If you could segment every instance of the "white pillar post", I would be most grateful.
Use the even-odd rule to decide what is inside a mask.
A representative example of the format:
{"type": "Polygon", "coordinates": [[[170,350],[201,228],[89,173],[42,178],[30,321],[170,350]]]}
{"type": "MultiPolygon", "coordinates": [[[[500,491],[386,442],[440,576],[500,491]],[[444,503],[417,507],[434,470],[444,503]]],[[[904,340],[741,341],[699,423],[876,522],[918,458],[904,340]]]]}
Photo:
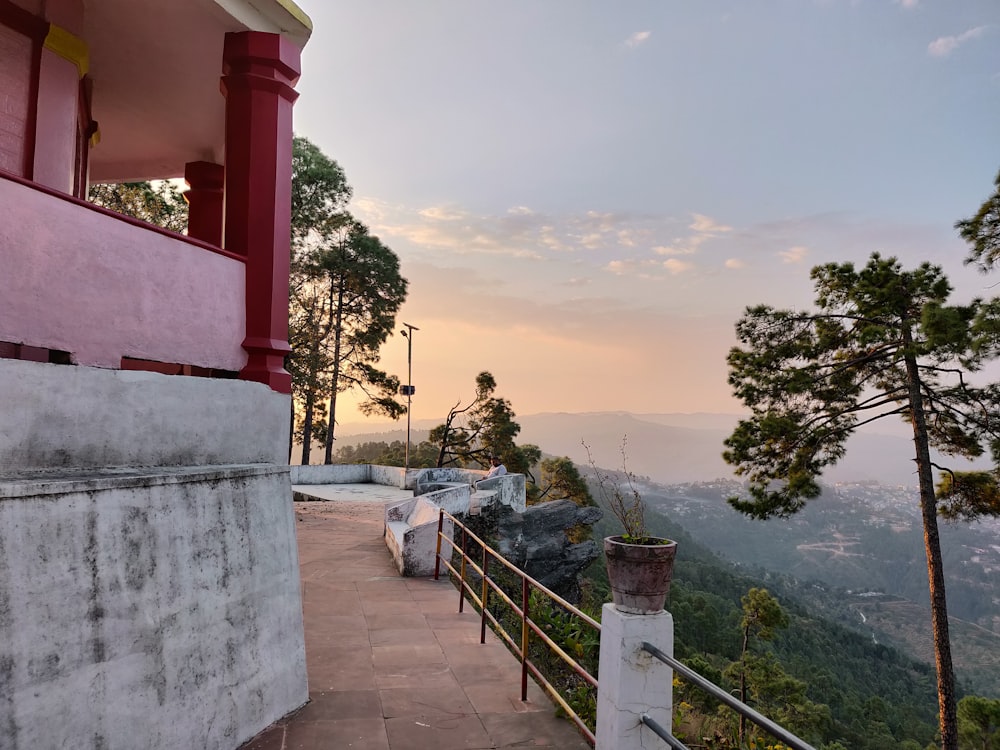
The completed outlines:
{"type": "Polygon", "coordinates": [[[609,602],[602,609],[595,750],[638,750],[645,747],[661,747],[665,745],[649,728],[642,725],[640,719],[645,713],[670,732],[672,726],[672,669],[641,649],[644,640],[673,657],[673,622],[671,614],[665,610],[658,613],[641,615],[621,613],[609,602]]]}

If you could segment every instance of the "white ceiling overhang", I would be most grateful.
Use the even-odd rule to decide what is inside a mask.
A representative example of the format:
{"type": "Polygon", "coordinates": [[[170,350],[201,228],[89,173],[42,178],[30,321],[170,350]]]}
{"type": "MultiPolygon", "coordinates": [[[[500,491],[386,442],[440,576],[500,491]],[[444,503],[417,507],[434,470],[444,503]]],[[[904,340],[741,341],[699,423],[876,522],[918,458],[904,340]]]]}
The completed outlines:
{"type": "Polygon", "coordinates": [[[92,86],[92,115],[99,125],[100,142],[91,150],[90,172],[91,182],[120,182],[183,176],[185,164],[192,161],[224,162],[225,99],[219,91],[225,33],[252,30],[282,34],[301,48],[312,33],[309,19],[294,3],[284,0],[90,0],[85,3],[84,38],[88,45],[92,86]]]}

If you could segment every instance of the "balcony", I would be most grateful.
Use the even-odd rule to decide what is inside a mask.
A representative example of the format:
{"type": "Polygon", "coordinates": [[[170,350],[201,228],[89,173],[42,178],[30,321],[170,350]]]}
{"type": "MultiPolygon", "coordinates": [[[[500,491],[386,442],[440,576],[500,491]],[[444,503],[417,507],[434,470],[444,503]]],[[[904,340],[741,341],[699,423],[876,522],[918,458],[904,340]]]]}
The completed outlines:
{"type": "Polygon", "coordinates": [[[71,363],[113,369],[132,369],[142,362],[172,363],[208,372],[236,373],[246,365],[247,355],[241,345],[245,337],[245,263],[237,256],[204,243],[117,216],[79,200],[11,178],[0,178],[0,246],[10,249],[5,254],[5,271],[0,277],[0,342],[67,353],[71,363]]]}

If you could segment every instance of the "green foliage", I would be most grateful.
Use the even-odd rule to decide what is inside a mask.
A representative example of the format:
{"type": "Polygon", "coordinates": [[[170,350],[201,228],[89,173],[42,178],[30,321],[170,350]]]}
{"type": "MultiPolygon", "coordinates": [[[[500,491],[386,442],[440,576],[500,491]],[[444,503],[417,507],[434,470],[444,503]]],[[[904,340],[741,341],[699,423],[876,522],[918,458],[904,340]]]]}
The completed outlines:
{"type": "MultiPolygon", "coordinates": [[[[897,260],[874,254],[860,272],[850,263],[832,263],[812,268],[817,312],[800,313],[761,306],[749,308],[735,327],[741,344],[729,352],[729,382],[736,396],[752,411],[726,440],[724,457],[747,482],[747,497],[733,497],[733,507],[754,518],[788,517],[820,494],[819,475],[844,456],[846,440],[858,425],[894,414],[912,424],[925,539],[941,712],[940,725],[944,750],[956,748],[955,690],[930,452],[932,446],[945,454],[974,458],[990,448],[995,462],[1000,459],[1000,387],[973,387],[965,374],[977,371],[997,354],[1000,303],[977,300],[966,306],[947,305],[951,287],[940,268],[927,263],[905,272],[897,260]]],[[[993,502],[973,504],[958,503],[967,515],[1000,510],[993,502]]],[[[994,474],[981,474],[982,479],[996,483],[994,474]]]]}
{"type": "Polygon", "coordinates": [[[992,270],[1000,259],[1000,172],[995,179],[996,191],[984,201],[974,216],[957,222],[955,226],[964,240],[972,247],[965,262],[975,264],[984,272],[992,270]]]}
{"type": "Polygon", "coordinates": [[[745,596],[741,598],[743,616],[741,623],[745,639],[756,638],[765,641],[772,640],[775,634],[775,630],[788,627],[789,621],[787,616],[776,599],[764,588],[751,588],[745,596]]]}
{"type": "MultiPolygon", "coordinates": [[[[334,452],[334,462],[340,464],[372,464],[386,466],[405,466],[405,441],[397,440],[390,442],[367,442],[356,445],[343,445],[334,452]]],[[[411,468],[434,468],[437,455],[437,447],[425,440],[415,445],[411,443],[410,464],[411,468]]]]}
{"type": "Polygon", "coordinates": [[[1000,750],[1000,700],[983,698],[978,696],[966,696],[958,703],[959,736],[962,750],[1000,750]]]}
{"type": "Polygon", "coordinates": [[[938,511],[941,516],[948,519],[974,520],[984,516],[1000,516],[1000,487],[997,476],[994,472],[949,472],[942,473],[936,494],[939,500],[938,511]]]}
{"type": "Polygon", "coordinates": [[[337,395],[350,390],[360,391],[364,397],[358,407],[366,414],[381,414],[397,419],[406,409],[396,398],[400,380],[377,368],[380,348],[394,331],[396,314],[407,295],[407,281],[401,276],[398,256],[343,208],[351,193],[340,167],[306,139],[297,137],[293,141],[292,248],[290,283],[289,341],[292,351],[288,365],[299,415],[298,434],[303,436],[303,463],[309,463],[311,442],[304,437],[319,430],[325,439],[327,464],[331,462],[336,420],[337,395]],[[328,400],[328,407],[319,406],[328,400]]]}
{"type": "Polygon", "coordinates": [[[596,505],[585,480],[569,457],[547,457],[541,461],[539,478],[542,489],[536,501],[563,499],[567,499],[583,507],[596,505]]]}
{"type": "Polygon", "coordinates": [[[994,330],[998,324],[997,309],[978,300],[967,306],[947,306],[950,286],[939,268],[927,264],[905,272],[897,261],[874,254],[866,267],[857,272],[852,264],[829,264],[813,268],[818,312],[805,314],[762,307],[749,308],[736,327],[741,345],[729,352],[730,381],[735,393],[753,412],[727,439],[725,457],[748,482],[749,499],[733,499],[735,508],[754,517],[788,516],[819,495],[818,475],[844,455],[846,439],[858,424],[894,414],[908,420],[918,407],[926,419],[928,443],[947,454],[976,457],[1000,438],[1000,394],[995,387],[975,388],[960,375],[977,370],[996,353],[994,330]]]}
{"type": "MultiPolygon", "coordinates": [[[[740,656],[742,636],[743,600],[749,589],[766,587],[781,601],[789,627],[775,629],[773,639],[757,645],[775,655],[786,674],[806,684],[806,700],[829,709],[829,722],[816,732],[814,744],[817,748],[836,742],[852,750],[874,750],[880,747],[900,748],[906,739],[925,745],[935,737],[936,704],[933,669],[926,664],[912,660],[891,647],[873,643],[871,636],[825,619],[817,614],[818,606],[803,596],[820,591],[814,586],[768,572],[749,573],[721,560],[691,537],[673,520],[651,508],[647,516],[649,532],[679,542],[668,608],[674,616],[676,657],[699,673],[722,685],[721,671],[740,656]],[[885,723],[877,729],[865,708],[872,698],[883,700],[885,723]]],[[[724,719],[715,714],[716,704],[702,692],[682,683],[675,683],[676,702],[687,703],[683,730],[693,746],[736,748],[736,734],[731,712],[724,719]]],[[[604,565],[599,559],[586,572],[599,592],[602,587],[604,565]]],[[[595,536],[614,534],[615,522],[610,513],[595,525],[595,536]]]]}
{"type": "Polygon", "coordinates": [[[476,376],[476,396],[464,408],[459,400],[450,410],[444,423],[433,428],[428,439],[439,446],[438,466],[487,467],[491,456],[498,455],[509,472],[524,474],[532,483],[534,479],[531,469],[542,457],[538,446],[527,444],[518,446],[514,441],[521,429],[509,400],[496,396],[496,381],[490,372],[484,370],[476,376]]]}
{"type": "Polygon", "coordinates": [[[88,200],[98,206],[180,233],[186,232],[188,219],[188,205],[183,195],[174,183],[166,181],[146,182],[92,184],[89,189],[88,200]]]}

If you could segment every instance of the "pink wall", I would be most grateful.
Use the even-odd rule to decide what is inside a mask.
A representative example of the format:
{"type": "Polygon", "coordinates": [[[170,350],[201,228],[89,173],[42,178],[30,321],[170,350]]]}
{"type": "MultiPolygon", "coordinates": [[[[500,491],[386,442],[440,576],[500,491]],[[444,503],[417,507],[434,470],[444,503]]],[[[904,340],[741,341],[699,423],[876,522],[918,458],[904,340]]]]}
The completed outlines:
{"type": "Polygon", "coordinates": [[[76,364],[117,368],[123,356],[238,371],[246,364],[247,356],[241,345],[245,335],[245,266],[242,262],[181,239],[148,230],[69,200],[64,200],[0,176],[0,340],[70,352],[76,364]]]}

